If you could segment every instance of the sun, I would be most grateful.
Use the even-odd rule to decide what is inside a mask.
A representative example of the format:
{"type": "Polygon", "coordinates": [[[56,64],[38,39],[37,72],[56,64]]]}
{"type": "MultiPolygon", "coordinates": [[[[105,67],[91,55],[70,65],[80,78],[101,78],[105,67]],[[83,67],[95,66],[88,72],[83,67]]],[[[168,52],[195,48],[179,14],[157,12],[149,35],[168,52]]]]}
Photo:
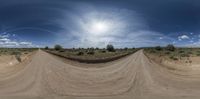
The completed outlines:
{"type": "Polygon", "coordinates": [[[108,32],[109,28],[109,25],[105,22],[95,22],[91,24],[91,33],[97,35],[106,34],[104,33],[108,32]]]}

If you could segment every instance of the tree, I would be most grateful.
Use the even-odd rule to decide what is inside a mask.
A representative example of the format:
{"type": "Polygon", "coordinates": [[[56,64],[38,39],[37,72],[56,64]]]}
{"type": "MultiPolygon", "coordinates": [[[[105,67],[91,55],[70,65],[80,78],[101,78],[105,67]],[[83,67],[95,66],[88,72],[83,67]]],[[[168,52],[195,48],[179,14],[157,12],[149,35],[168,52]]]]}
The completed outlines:
{"type": "Polygon", "coordinates": [[[156,46],[155,49],[159,51],[163,49],[159,46],[156,46]]]}
{"type": "Polygon", "coordinates": [[[125,46],[124,50],[128,50],[127,46],[126,48],[125,46]]]}
{"type": "Polygon", "coordinates": [[[107,46],[107,50],[110,52],[114,52],[115,50],[113,45],[109,44],[107,46]]]}
{"type": "Polygon", "coordinates": [[[172,44],[170,44],[166,46],[166,49],[170,51],[174,51],[175,49],[174,45],[172,44]]]}
{"type": "Polygon", "coordinates": [[[57,45],[54,46],[54,49],[58,51],[58,50],[62,50],[63,49],[62,46],[57,44],[57,45]]]}
{"type": "Polygon", "coordinates": [[[48,50],[50,48],[47,46],[46,45],[45,50],[48,50]]]}

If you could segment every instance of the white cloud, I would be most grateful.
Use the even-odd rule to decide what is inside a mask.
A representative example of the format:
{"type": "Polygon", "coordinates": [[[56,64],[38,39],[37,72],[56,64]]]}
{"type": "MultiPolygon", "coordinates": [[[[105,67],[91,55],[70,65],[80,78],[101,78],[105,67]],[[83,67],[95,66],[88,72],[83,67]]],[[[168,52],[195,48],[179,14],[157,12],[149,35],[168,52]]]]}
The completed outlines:
{"type": "Polygon", "coordinates": [[[165,45],[174,41],[171,37],[165,36],[161,33],[150,30],[147,23],[142,18],[137,12],[131,10],[131,11],[127,9],[109,8],[103,8],[107,10],[102,11],[98,9],[96,9],[90,5],[89,6],[87,5],[86,9],[76,9],[80,10],[80,14],[76,15],[76,13],[67,13],[65,18],[71,18],[71,23],[70,23],[64,19],[56,20],[56,24],[58,24],[63,28],[66,30],[60,31],[63,35],[58,35],[58,39],[59,38],[56,42],[60,43],[64,42],[68,42],[68,44],[63,45],[69,47],[105,47],[106,44],[111,43],[118,47],[134,47],[151,46],[164,44],[165,45]],[[95,31],[91,31],[90,28],[93,22],[97,22],[105,22],[108,29],[106,32],[102,33],[92,33],[95,31]],[[72,23],[72,26],[67,25],[72,23]],[[65,36],[69,38],[62,38],[65,36]]]}
{"type": "Polygon", "coordinates": [[[35,45],[34,45],[30,42],[23,42],[25,41],[21,42],[16,40],[11,39],[12,36],[16,36],[15,35],[11,35],[7,33],[3,32],[5,33],[0,34],[0,47],[35,47],[35,45]]]}
{"type": "Polygon", "coordinates": [[[186,35],[180,35],[182,36],[178,36],[178,40],[181,41],[185,39],[189,39],[190,37],[186,35]]]}

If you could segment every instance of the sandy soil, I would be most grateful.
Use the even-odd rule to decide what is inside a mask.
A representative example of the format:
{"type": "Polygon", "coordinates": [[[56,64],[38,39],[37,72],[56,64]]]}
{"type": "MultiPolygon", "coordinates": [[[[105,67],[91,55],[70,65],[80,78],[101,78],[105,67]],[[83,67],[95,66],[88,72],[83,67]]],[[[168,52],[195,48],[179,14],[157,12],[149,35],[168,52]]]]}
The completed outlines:
{"type": "Polygon", "coordinates": [[[143,49],[130,56],[115,62],[112,64],[98,68],[86,68],[78,66],[73,66],[72,64],[68,64],[62,61],[43,51],[39,50],[27,63],[21,64],[25,67],[14,72],[10,72],[4,71],[8,76],[4,76],[0,78],[0,98],[3,99],[13,98],[16,99],[32,99],[37,98],[44,99],[42,98],[51,99],[162,99],[200,99],[200,74],[196,72],[191,71],[189,72],[181,71],[177,69],[172,70],[160,65],[150,60],[143,54],[143,49]]]}

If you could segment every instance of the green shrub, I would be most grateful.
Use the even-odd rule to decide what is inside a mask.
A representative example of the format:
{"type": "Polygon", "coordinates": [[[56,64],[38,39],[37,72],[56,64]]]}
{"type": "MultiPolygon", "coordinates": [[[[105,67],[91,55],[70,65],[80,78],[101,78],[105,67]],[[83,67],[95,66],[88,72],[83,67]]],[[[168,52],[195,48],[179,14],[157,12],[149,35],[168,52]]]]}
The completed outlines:
{"type": "Polygon", "coordinates": [[[166,46],[166,50],[173,51],[175,51],[175,49],[174,45],[170,44],[166,46]]]}
{"type": "Polygon", "coordinates": [[[171,53],[168,51],[164,53],[167,54],[169,55],[171,53]]]}
{"type": "Polygon", "coordinates": [[[17,51],[14,51],[10,54],[13,55],[21,55],[21,52],[17,51]]]}
{"type": "Polygon", "coordinates": [[[179,53],[185,53],[185,51],[181,50],[180,49],[179,53]]]}
{"type": "Polygon", "coordinates": [[[106,53],[106,50],[103,50],[100,52],[105,53],[106,53]]]}
{"type": "Polygon", "coordinates": [[[65,50],[61,49],[63,50],[59,50],[59,52],[65,52],[65,50]]]}
{"type": "Polygon", "coordinates": [[[156,53],[156,51],[155,50],[151,50],[148,52],[152,53],[156,53]]]}
{"type": "Polygon", "coordinates": [[[94,51],[88,51],[87,54],[92,55],[96,54],[95,53],[94,51]]]}
{"type": "Polygon", "coordinates": [[[18,62],[21,62],[21,57],[19,56],[22,56],[18,54],[14,56],[16,57],[14,58],[16,58],[18,62]]]}
{"type": "Polygon", "coordinates": [[[184,57],[189,57],[189,54],[182,54],[179,56],[184,57]]]}
{"type": "Polygon", "coordinates": [[[194,54],[191,52],[187,52],[187,54],[194,54]]]}
{"type": "Polygon", "coordinates": [[[155,49],[159,51],[163,49],[159,46],[156,46],[155,49]]]}
{"type": "Polygon", "coordinates": [[[48,50],[50,48],[47,46],[43,49],[48,50]]]}
{"type": "Polygon", "coordinates": [[[77,55],[79,56],[84,55],[84,52],[78,52],[77,55]]]}
{"type": "Polygon", "coordinates": [[[109,44],[107,46],[107,50],[110,52],[114,52],[115,50],[113,45],[109,44]]]}
{"type": "Polygon", "coordinates": [[[123,49],[127,51],[129,49],[126,47],[123,49]]]}
{"type": "Polygon", "coordinates": [[[56,51],[61,50],[63,49],[61,45],[55,45],[54,48],[56,51]]]}
{"type": "Polygon", "coordinates": [[[17,51],[15,51],[10,54],[15,55],[15,59],[16,58],[18,62],[21,62],[21,52],[17,51]]]}
{"type": "Polygon", "coordinates": [[[173,60],[178,60],[178,58],[173,56],[168,57],[173,60]]]}

